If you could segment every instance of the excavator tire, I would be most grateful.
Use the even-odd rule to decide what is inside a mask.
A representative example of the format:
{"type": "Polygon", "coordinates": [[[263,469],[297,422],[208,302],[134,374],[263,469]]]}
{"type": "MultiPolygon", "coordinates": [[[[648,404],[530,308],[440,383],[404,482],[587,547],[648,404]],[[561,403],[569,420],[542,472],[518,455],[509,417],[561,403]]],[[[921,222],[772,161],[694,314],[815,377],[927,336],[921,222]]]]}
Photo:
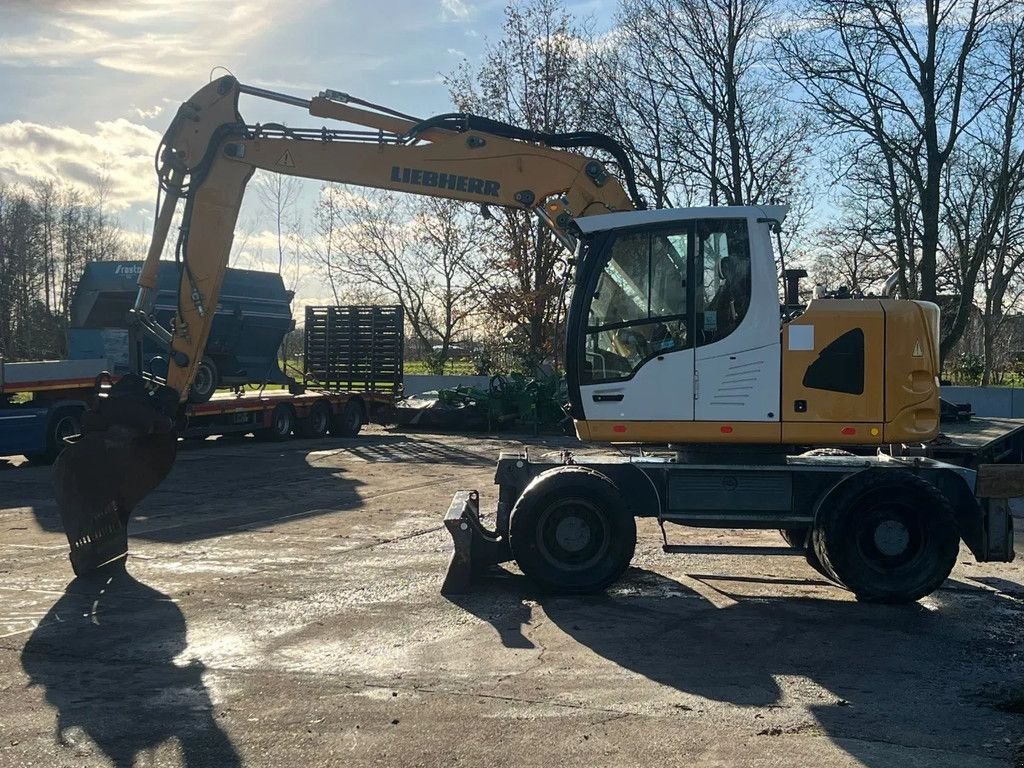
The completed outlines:
{"type": "Polygon", "coordinates": [[[616,485],[604,475],[590,468],[575,466],[561,466],[541,473],[533,480],[516,502],[510,518],[509,543],[515,560],[524,573],[545,589],[556,592],[577,594],[601,591],[617,580],[629,566],[635,550],[636,538],[635,520],[616,485]]]}
{"type": "Polygon", "coordinates": [[[899,470],[864,470],[844,482],[819,512],[811,537],[814,553],[825,573],[849,589],[862,601],[896,604],[913,602],[931,593],[945,581],[955,564],[959,549],[960,538],[950,502],[938,488],[911,472],[899,470]]]}

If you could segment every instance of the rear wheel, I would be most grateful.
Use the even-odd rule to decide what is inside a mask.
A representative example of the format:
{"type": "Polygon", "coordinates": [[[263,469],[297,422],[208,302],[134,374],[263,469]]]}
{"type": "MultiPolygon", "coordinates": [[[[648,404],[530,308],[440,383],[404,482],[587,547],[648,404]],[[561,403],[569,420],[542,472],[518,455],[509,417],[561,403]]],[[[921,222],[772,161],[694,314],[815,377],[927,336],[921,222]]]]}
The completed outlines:
{"type": "Polygon", "coordinates": [[[514,558],[525,574],[547,589],[569,593],[586,593],[602,590],[617,580],[628,567],[633,555],[636,541],[635,521],[617,487],[604,475],[585,467],[561,467],[541,474],[531,483],[517,501],[510,516],[509,541],[514,558]]]}
{"type": "Polygon", "coordinates": [[[219,383],[219,370],[213,359],[209,357],[204,357],[197,366],[195,375],[192,384],[189,389],[188,402],[195,404],[205,403],[210,400],[216,390],[219,383]]]}
{"type": "Polygon", "coordinates": [[[271,441],[279,441],[287,439],[291,434],[295,425],[295,416],[294,411],[290,405],[285,403],[279,403],[272,412],[270,426],[259,430],[256,434],[258,438],[271,441]]]}
{"type": "Polygon", "coordinates": [[[811,538],[814,553],[825,571],[865,601],[889,603],[908,603],[928,595],[943,583],[953,568],[959,549],[959,536],[950,502],[938,488],[913,473],[897,470],[865,470],[847,480],[819,513],[811,538]]]}
{"type": "Polygon", "coordinates": [[[47,426],[46,447],[43,452],[27,455],[26,457],[31,463],[43,465],[52,464],[65,447],[65,438],[81,434],[81,409],[70,407],[57,408],[51,415],[47,426]]]}
{"type": "Polygon", "coordinates": [[[327,435],[329,429],[332,416],[330,405],[325,400],[319,400],[311,406],[308,416],[300,421],[300,430],[303,437],[310,438],[321,438],[327,435]]]}
{"type": "Polygon", "coordinates": [[[351,399],[347,401],[340,414],[335,417],[332,427],[332,431],[334,435],[342,437],[353,437],[357,436],[363,424],[364,409],[362,401],[358,399],[351,399]]]}

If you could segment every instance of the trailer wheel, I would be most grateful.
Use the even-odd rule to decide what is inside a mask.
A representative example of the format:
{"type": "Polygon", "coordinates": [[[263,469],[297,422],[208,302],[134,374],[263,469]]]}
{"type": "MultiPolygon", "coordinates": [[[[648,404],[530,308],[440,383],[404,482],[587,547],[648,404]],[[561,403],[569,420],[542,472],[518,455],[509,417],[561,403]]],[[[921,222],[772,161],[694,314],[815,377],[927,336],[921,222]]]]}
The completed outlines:
{"type": "Polygon", "coordinates": [[[46,443],[46,448],[43,452],[25,455],[29,462],[33,464],[44,465],[52,464],[63,450],[65,446],[64,439],[81,433],[81,409],[70,407],[57,408],[51,415],[47,426],[46,443]]]}
{"type": "Polygon", "coordinates": [[[300,430],[303,437],[308,438],[316,439],[325,437],[329,431],[332,415],[329,404],[323,400],[319,400],[311,406],[308,416],[304,419],[300,420],[300,430]]]}
{"type": "Polygon", "coordinates": [[[931,593],[945,581],[955,564],[960,540],[951,503],[938,488],[913,473],[896,470],[865,470],[847,480],[819,513],[811,538],[815,554],[826,572],[853,592],[860,600],[893,604],[913,602],[931,593]]]}
{"type": "Polygon", "coordinates": [[[189,389],[188,403],[201,404],[209,401],[217,389],[219,382],[219,370],[213,359],[208,357],[203,357],[196,369],[192,384],[189,389]]]}
{"type": "Polygon", "coordinates": [[[547,589],[568,593],[588,593],[602,590],[617,580],[629,565],[635,550],[636,538],[635,520],[615,484],[605,476],[589,468],[565,466],[539,474],[518,499],[512,511],[509,529],[509,542],[514,558],[525,574],[547,589]]]}
{"type": "Polygon", "coordinates": [[[357,436],[363,424],[364,411],[362,401],[356,397],[347,401],[340,414],[335,417],[332,426],[332,431],[334,435],[342,437],[353,437],[357,436]]]}
{"type": "Polygon", "coordinates": [[[281,441],[287,439],[293,431],[295,423],[295,412],[289,403],[278,403],[272,413],[270,426],[257,431],[256,436],[261,439],[271,441],[281,441]]]}

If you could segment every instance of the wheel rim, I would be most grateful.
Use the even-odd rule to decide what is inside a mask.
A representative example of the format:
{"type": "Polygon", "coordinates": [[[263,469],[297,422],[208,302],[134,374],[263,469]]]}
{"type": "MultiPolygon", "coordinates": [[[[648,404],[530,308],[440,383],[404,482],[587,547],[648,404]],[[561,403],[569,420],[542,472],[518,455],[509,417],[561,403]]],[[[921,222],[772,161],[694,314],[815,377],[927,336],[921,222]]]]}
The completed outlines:
{"type": "Polygon", "coordinates": [[[198,394],[204,394],[211,390],[213,383],[213,375],[212,371],[208,365],[201,362],[197,369],[194,381],[192,387],[198,394]]]}
{"type": "Polygon", "coordinates": [[[609,547],[610,532],[608,523],[598,506],[586,499],[568,498],[554,502],[541,515],[537,529],[537,541],[540,552],[546,560],[564,570],[579,571],[593,566],[605,556],[609,547]]]}
{"type": "Polygon", "coordinates": [[[889,501],[871,508],[861,520],[857,537],[857,546],[862,558],[876,571],[890,573],[895,570],[913,568],[926,549],[928,541],[927,530],[920,511],[910,504],[897,501],[889,501]]]}
{"type": "Polygon", "coordinates": [[[290,415],[286,409],[282,409],[277,412],[274,421],[275,430],[279,435],[286,436],[290,431],[290,415]]]}

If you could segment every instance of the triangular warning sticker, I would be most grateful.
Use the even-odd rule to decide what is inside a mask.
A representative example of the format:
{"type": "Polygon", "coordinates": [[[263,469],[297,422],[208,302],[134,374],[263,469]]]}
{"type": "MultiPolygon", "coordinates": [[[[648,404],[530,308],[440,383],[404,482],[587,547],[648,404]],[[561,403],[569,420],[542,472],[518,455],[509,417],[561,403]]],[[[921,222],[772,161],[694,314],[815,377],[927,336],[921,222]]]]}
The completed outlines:
{"type": "Polygon", "coordinates": [[[912,357],[923,357],[923,350],[922,345],[920,339],[915,341],[912,353],[912,357]]]}
{"type": "Polygon", "coordinates": [[[290,154],[290,150],[286,150],[282,156],[277,163],[277,165],[287,167],[295,167],[295,164],[290,154]]]}

